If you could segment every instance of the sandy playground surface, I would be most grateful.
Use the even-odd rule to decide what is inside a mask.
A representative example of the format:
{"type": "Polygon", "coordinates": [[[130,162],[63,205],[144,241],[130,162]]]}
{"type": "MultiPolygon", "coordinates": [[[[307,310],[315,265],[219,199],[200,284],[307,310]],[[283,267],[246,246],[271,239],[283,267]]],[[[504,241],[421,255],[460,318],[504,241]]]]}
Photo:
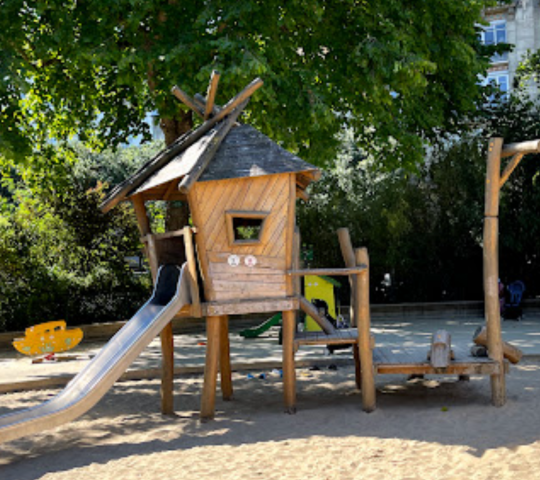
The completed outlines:
{"type": "MultiPolygon", "coordinates": [[[[490,406],[489,378],[473,377],[470,382],[457,382],[455,378],[429,378],[423,381],[408,381],[402,376],[379,376],[378,381],[378,410],[368,415],[360,411],[360,394],[354,387],[354,371],[352,367],[318,371],[298,370],[298,413],[292,416],[282,413],[282,386],[280,376],[270,376],[267,380],[250,379],[243,373],[234,374],[235,398],[233,402],[218,401],[216,421],[201,424],[198,419],[201,377],[176,379],[176,418],[159,415],[159,382],[155,380],[118,383],[95,408],[78,420],[52,431],[0,445],[0,480],[46,480],[209,479],[321,479],[403,479],[540,479],[540,363],[528,362],[513,368],[508,378],[508,404],[499,409],[490,406]]],[[[57,390],[0,395],[0,414],[43,401],[55,394],[57,390]]]]}

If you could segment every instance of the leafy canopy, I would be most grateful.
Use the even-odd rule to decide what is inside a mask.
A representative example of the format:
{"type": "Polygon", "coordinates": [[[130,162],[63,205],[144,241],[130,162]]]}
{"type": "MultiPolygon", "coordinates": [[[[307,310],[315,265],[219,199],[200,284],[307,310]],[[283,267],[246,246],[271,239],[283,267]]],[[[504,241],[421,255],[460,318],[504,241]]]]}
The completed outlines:
{"type": "Polygon", "coordinates": [[[179,108],[168,92],[175,83],[192,95],[204,88],[212,68],[223,73],[217,101],[223,103],[257,75],[263,78],[266,86],[254,96],[247,112],[253,125],[305,158],[320,164],[330,158],[337,144],[333,135],[345,126],[355,129],[363,146],[375,142],[388,165],[411,164],[422,158],[422,143],[441,131],[454,130],[463,116],[475,109],[479,96],[478,76],[485,72],[489,52],[482,52],[477,33],[482,9],[494,2],[487,0],[420,0],[412,3],[395,0],[360,1],[356,0],[225,1],[103,0],[76,1],[72,0],[2,0],[0,22],[0,155],[20,161],[34,152],[33,164],[49,168],[54,156],[51,140],[57,143],[75,135],[95,146],[115,147],[134,135],[151,136],[143,119],[147,113],[156,111],[161,118],[175,118],[179,108]]]}

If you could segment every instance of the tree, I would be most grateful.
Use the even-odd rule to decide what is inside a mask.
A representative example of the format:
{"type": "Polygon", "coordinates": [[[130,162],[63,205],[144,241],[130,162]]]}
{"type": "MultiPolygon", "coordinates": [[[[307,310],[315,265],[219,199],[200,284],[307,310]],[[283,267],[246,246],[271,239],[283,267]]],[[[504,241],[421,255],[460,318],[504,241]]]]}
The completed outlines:
{"type": "Polygon", "coordinates": [[[50,168],[60,143],[73,135],[92,145],[114,147],[136,134],[149,139],[149,127],[142,121],[148,112],[157,111],[168,144],[193,123],[190,114],[172,100],[169,91],[176,82],[192,95],[201,90],[213,68],[223,72],[218,101],[224,102],[255,76],[263,77],[267,86],[255,95],[247,112],[250,122],[308,160],[321,164],[331,159],[336,146],[335,133],[347,126],[355,130],[362,145],[375,142],[380,147],[378,160],[391,166],[412,164],[422,158],[422,143],[441,131],[454,131],[462,117],[475,109],[481,93],[477,77],[485,72],[490,52],[482,50],[477,37],[482,8],[494,3],[489,0],[421,1],[407,4],[397,0],[361,1],[292,0],[287,2],[250,0],[240,2],[157,0],[78,1],[70,0],[2,0],[0,24],[0,152],[5,159],[30,160],[34,166],[50,168]]]}

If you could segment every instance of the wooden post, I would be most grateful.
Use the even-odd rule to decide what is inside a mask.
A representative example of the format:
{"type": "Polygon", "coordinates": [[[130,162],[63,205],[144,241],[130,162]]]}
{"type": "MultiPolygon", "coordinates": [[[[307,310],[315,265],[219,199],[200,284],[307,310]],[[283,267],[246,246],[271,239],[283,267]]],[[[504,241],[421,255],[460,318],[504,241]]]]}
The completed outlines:
{"type": "Polygon", "coordinates": [[[367,248],[360,248],[355,250],[355,259],[357,265],[365,264],[368,268],[357,275],[356,284],[356,293],[354,297],[355,303],[354,308],[357,321],[358,335],[358,347],[360,356],[361,372],[361,381],[362,399],[363,411],[370,412],[376,409],[375,374],[373,364],[373,356],[371,343],[370,326],[369,272],[369,260],[367,248]]]}
{"type": "Polygon", "coordinates": [[[147,213],[142,194],[137,194],[131,197],[132,204],[135,212],[141,236],[145,236],[151,232],[150,223],[148,218],[147,213]]]}
{"type": "MultiPolygon", "coordinates": [[[[346,228],[341,228],[337,230],[340,247],[346,268],[350,268],[356,266],[355,254],[350,237],[349,230],[346,228]]],[[[357,323],[355,317],[354,307],[355,301],[354,297],[356,289],[356,275],[354,275],[348,278],[351,288],[351,292],[350,323],[351,327],[355,327],[357,323]]]]}
{"type": "MultiPolygon", "coordinates": [[[[346,268],[350,268],[356,266],[356,261],[354,249],[353,249],[348,228],[341,228],[337,230],[340,247],[346,268]]],[[[357,325],[357,321],[355,317],[355,310],[354,306],[358,302],[355,298],[357,287],[357,275],[352,275],[348,277],[351,290],[350,305],[349,315],[351,328],[357,325]]],[[[353,352],[355,367],[355,375],[356,385],[358,389],[361,389],[362,379],[359,345],[353,345],[353,352]]]]}
{"type": "Polygon", "coordinates": [[[162,365],[161,390],[161,412],[165,415],[174,415],[174,339],[172,325],[170,321],[162,331],[160,335],[162,353],[162,365]]]}
{"type": "MultiPolygon", "coordinates": [[[[161,396],[161,414],[170,415],[174,413],[174,400],[173,396],[174,388],[174,339],[171,322],[160,333],[162,353],[162,358],[161,396]]],[[[157,249],[155,241],[155,237],[151,234],[151,229],[143,198],[141,194],[137,194],[132,197],[132,202],[142,236],[146,236],[148,241],[146,251],[148,257],[154,285],[155,284],[159,266],[157,249]]]]}
{"type": "Polygon", "coordinates": [[[215,414],[215,400],[220,351],[220,316],[208,316],[206,320],[207,332],[207,343],[203,390],[202,394],[200,416],[202,421],[213,419],[215,414]]]}
{"type": "Polygon", "coordinates": [[[220,74],[218,71],[214,70],[211,75],[210,83],[208,88],[204,115],[204,119],[207,120],[210,116],[213,111],[214,103],[220,76],[220,74]]]}
{"type": "Polygon", "coordinates": [[[191,315],[195,317],[201,317],[201,309],[200,296],[198,284],[197,268],[194,245],[193,244],[192,231],[191,227],[187,226],[183,230],[183,235],[186,257],[188,265],[188,271],[191,278],[190,285],[190,289],[192,300],[191,311],[191,315]]]}
{"type": "Polygon", "coordinates": [[[296,413],[296,384],[294,350],[294,339],[296,327],[296,316],[294,310],[282,312],[283,362],[282,366],[283,370],[283,382],[284,394],[285,412],[291,414],[296,413]]]}
{"type": "Polygon", "coordinates": [[[498,221],[499,205],[501,153],[503,142],[503,138],[492,138],[489,142],[487,162],[485,201],[485,212],[483,245],[484,281],[484,289],[486,320],[487,337],[489,357],[499,364],[498,372],[491,375],[492,403],[496,406],[503,406],[506,401],[506,394],[503,351],[501,333],[499,296],[498,281],[499,277],[498,256],[498,221]]]}
{"type": "Polygon", "coordinates": [[[220,373],[222,396],[223,400],[228,401],[232,400],[233,396],[232,374],[231,370],[229,336],[229,317],[226,315],[220,317],[220,373]]]}

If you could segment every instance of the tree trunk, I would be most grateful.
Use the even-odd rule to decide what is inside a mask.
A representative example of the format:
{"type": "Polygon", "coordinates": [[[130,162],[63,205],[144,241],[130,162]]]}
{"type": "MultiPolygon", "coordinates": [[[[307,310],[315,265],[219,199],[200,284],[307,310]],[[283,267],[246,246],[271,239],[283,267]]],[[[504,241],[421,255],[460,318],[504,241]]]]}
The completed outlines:
{"type": "MultiPolygon", "coordinates": [[[[162,118],[160,121],[160,127],[164,134],[167,147],[183,134],[190,130],[193,125],[192,111],[186,112],[179,112],[175,118],[162,118]]],[[[189,210],[186,202],[173,201],[168,203],[165,222],[166,231],[171,231],[178,230],[189,224],[189,210]]]]}

